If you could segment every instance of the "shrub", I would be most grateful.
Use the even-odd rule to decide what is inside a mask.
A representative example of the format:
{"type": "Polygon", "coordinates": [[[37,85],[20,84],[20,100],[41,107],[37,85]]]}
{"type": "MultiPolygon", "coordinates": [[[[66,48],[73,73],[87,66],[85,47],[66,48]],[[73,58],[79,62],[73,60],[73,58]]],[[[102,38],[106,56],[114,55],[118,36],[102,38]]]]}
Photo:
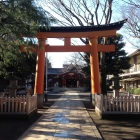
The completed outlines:
{"type": "Polygon", "coordinates": [[[130,94],[134,94],[134,90],[136,89],[130,88],[126,90],[128,91],[126,92],[132,93],[130,94]]]}
{"type": "Polygon", "coordinates": [[[134,91],[134,94],[140,94],[140,88],[136,88],[134,91]]]}

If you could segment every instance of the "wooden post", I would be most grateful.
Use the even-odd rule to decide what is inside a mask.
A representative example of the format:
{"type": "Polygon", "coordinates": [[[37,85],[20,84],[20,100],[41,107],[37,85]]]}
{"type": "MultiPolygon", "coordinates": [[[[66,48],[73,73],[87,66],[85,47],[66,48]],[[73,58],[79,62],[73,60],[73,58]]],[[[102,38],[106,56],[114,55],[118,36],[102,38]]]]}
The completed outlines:
{"type": "Polygon", "coordinates": [[[63,87],[66,88],[66,76],[64,76],[63,83],[63,87]]]}
{"type": "Polygon", "coordinates": [[[90,62],[91,76],[91,93],[94,94],[96,93],[99,94],[101,93],[100,82],[100,78],[99,67],[98,56],[97,41],[97,37],[95,38],[88,39],[90,40],[90,46],[91,44],[90,49],[90,62]]]}
{"type": "Polygon", "coordinates": [[[44,89],[44,80],[45,64],[45,46],[46,38],[38,38],[39,43],[39,47],[41,48],[38,48],[37,55],[36,70],[35,83],[34,94],[37,94],[37,106],[38,108],[42,108],[43,107],[43,103],[44,89]]]}

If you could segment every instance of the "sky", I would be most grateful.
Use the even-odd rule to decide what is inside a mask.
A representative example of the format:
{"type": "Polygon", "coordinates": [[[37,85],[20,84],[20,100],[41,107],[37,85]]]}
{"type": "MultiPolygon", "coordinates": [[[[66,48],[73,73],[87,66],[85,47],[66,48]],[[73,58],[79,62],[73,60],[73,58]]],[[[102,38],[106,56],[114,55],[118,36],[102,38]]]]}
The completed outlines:
{"type": "MultiPolygon", "coordinates": [[[[47,53],[47,55],[50,60],[52,64],[52,67],[55,68],[61,68],[63,65],[67,60],[68,57],[69,59],[72,54],[73,53],[63,53],[65,52],[61,53],[60,52],[56,53],[47,53]]],[[[133,46],[132,48],[132,45],[126,40],[123,41],[126,42],[126,47],[124,48],[128,54],[129,54],[135,51],[136,49],[135,50],[133,46]]],[[[63,43],[63,42],[57,39],[50,39],[52,40],[48,40],[48,44],[55,45],[62,45],[63,43]]],[[[124,34],[124,33],[119,31],[117,32],[120,32],[123,36],[124,34]]],[[[48,8],[44,7],[44,9],[49,10],[48,8]]],[[[118,17],[118,22],[120,19],[120,17],[118,17]]],[[[58,16],[57,14],[56,16],[58,16]]],[[[116,12],[117,14],[117,11],[116,12]]],[[[115,17],[116,19],[116,16],[115,17]]]]}
{"type": "MultiPolygon", "coordinates": [[[[68,58],[70,58],[73,53],[74,52],[67,52],[69,53],[63,52],[58,52],[54,53],[56,52],[51,53],[53,52],[49,52],[48,51],[47,56],[51,63],[53,68],[62,68],[64,63],[66,63],[67,60],[68,62],[68,58]]],[[[48,39],[48,42],[46,42],[50,45],[63,45],[64,44],[63,41],[62,41],[59,39],[48,39]]]]}
{"type": "Polygon", "coordinates": [[[64,53],[59,52],[57,53],[47,53],[49,59],[49,56],[52,64],[53,69],[54,68],[62,68],[64,63],[66,63],[68,57],[69,58],[70,57],[72,53],[66,53],[62,52],[64,53]]]}

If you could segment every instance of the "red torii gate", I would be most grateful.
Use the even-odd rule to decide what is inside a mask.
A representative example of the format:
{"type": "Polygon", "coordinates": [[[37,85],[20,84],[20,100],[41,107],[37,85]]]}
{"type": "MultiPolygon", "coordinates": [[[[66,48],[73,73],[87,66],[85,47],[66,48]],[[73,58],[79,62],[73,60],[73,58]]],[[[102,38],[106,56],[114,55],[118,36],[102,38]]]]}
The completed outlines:
{"type": "MultiPolygon", "coordinates": [[[[115,51],[115,49],[114,45],[104,45],[98,44],[98,38],[101,37],[106,37],[113,36],[117,33],[115,32],[120,29],[126,21],[127,20],[123,20],[123,21],[105,25],[93,26],[87,26],[61,27],[50,27],[50,29],[40,28],[36,36],[38,39],[39,44],[36,48],[31,51],[33,51],[37,53],[36,74],[35,79],[35,83],[34,94],[37,94],[37,103],[38,108],[42,108],[43,106],[44,83],[45,63],[45,52],[90,52],[90,59],[91,79],[91,94],[95,93],[99,94],[101,93],[100,82],[99,66],[98,57],[98,52],[108,52],[115,51]],[[47,44],[46,43],[47,38],[64,38],[64,45],[62,46],[51,46],[47,44]],[[72,47],[70,39],[73,38],[88,38],[90,43],[87,45],[83,45],[73,46],[72,47]],[[42,46],[40,50],[38,46],[42,46]]],[[[25,51],[23,46],[21,51],[25,51]]]]}

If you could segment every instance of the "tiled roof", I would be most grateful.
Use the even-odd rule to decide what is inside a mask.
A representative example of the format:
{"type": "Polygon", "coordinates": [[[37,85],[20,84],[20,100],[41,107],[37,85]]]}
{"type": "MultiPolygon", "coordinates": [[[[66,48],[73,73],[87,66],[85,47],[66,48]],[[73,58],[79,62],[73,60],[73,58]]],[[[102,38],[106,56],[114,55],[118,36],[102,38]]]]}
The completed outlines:
{"type": "Polygon", "coordinates": [[[67,67],[61,68],[48,68],[48,74],[62,74],[70,72],[81,73],[82,74],[81,68],[80,67],[76,65],[76,66],[71,64],[67,67]]]}
{"type": "Polygon", "coordinates": [[[59,74],[63,73],[64,68],[48,68],[48,72],[47,70],[48,74],[59,74]]]}
{"type": "Polygon", "coordinates": [[[140,49],[138,49],[136,50],[127,56],[131,57],[134,56],[138,54],[140,54],[140,49]]]}
{"type": "Polygon", "coordinates": [[[64,27],[60,26],[62,27],[55,26],[49,27],[51,28],[46,28],[40,27],[39,30],[41,32],[81,32],[96,31],[111,30],[115,29],[118,30],[120,29],[127,20],[126,18],[125,20],[124,20],[117,22],[109,24],[101,25],[81,26],[72,26],[68,27],[67,26],[65,27],[64,27]]]}

